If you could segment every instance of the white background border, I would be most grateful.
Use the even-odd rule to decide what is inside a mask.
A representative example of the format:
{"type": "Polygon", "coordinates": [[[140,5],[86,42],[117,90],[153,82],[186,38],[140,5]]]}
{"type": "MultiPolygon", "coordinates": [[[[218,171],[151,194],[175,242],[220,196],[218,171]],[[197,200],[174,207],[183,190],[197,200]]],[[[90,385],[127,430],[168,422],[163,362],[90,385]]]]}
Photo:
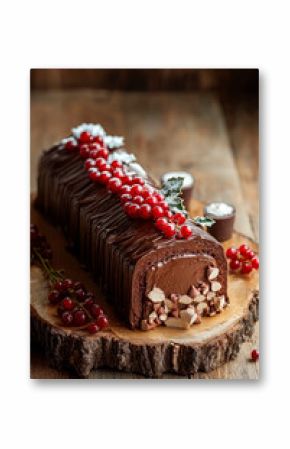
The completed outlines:
{"type": "Polygon", "coordinates": [[[112,1],[50,1],[45,2],[29,1],[23,2],[11,1],[1,8],[1,157],[1,325],[1,440],[5,449],[26,446],[31,448],[88,447],[178,447],[253,448],[265,444],[282,448],[289,446],[289,300],[289,164],[289,17],[286,1],[265,2],[245,0],[241,2],[225,1],[112,1]],[[231,67],[235,68],[256,67],[260,69],[261,93],[261,182],[262,314],[261,377],[260,382],[132,381],[29,381],[28,247],[29,199],[29,71],[31,67],[231,67]]]}

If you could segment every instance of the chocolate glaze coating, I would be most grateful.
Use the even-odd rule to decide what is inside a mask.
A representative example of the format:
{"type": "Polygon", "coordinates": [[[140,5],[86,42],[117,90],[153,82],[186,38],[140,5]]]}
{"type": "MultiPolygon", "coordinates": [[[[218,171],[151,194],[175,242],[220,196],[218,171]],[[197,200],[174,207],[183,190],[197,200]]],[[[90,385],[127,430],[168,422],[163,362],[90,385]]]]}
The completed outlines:
{"type": "MultiPolygon", "coordinates": [[[[118,198],[103,187],[89,180],[82,160],[78,154],[69,153],[59,145],[45,151],[39,162],[38,193],[36,204],[41,211],[56,224],[61,226],[66,236],[80,259],[100,282],[109,299],[114,305],[119,314],[124,318],[131,328],[138,328],[142,318],[144,299],[155,283],[159,283],[167,293],[186,293],[192,283],[205,277],[208,265],[216,265],[220,268],[219,281],[222,285],[221,295],[227,295],[227,265],[222,246],[212,237],[191,223],[193,234],[188,240],[166,239],[155,229],[151,221],[131,219],[125,214],[118,198]]],[[[131,164],[131,170],[136,172],[136,165],[131,164]]]]}

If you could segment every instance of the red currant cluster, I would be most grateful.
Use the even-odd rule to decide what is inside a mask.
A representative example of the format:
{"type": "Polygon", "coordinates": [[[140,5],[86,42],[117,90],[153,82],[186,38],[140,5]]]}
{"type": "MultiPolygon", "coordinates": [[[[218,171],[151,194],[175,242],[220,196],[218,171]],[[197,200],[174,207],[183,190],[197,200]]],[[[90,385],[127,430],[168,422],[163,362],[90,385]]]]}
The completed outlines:
{"type": "Polygon", "coordinates": [[[70,279],[63,279],[58,281],[53,285],[53,289],[49,292],[48,299],[51,304],[58,304],[58,314],[65,326],[83,326],[87,324],[86,328],[89,333],[95,333],[107,327],[109,323],[107,318],[104,313],[103,309],[96,303],[93,293],[86,290],[84,286],[79,281],[74,282],[70,279]]]}
{"type": "Polygon", "coordinates": [[[31,255],[31,262],[32,264],[36,262],[37,258],[37,254],[38,254],[44,259],[50,260],[52,257],[52,251],[50,246],[45,236],[40,233],[36,225],[31,223],[30,228],[30,233],[31,255]]]}
{"type": "Polygon", "coordinates": [[[123,206],[125,213],[132,218],[137,218],[145,220],[153,220],[156,228],[167,238],[177,237],[183,239],[189,238],[192,234],[192,228],[185,224],[186,218],[184,214],[180,213],[173,214],[170,210],[169,206],[163,194],[149,184],[141,176],[131,176],[126,174],[123,163],[117,160],[108,161],[109,153],[102,138],[92,136],[87,131],[83,131],[80,135],[78,142],[72,138],[66,142],[65,147],[68,151],[79,149],[81,157],[85,159],[85,167],[88,172],[89,178],[93,181],[105,185],[110,192],[118,195],[123,206]]]}
{"type": "Polygon", "coordinates": [[[231,247],[226,250],[226,256],[230,261],[229,265],[231,270],[235,272],[239,272],[243,274],[247,274],[251,273],[253,269],[259,270],[259,259],[251,248],[249,248],[246,244],[242,244],[237,248],[231,247]]]}

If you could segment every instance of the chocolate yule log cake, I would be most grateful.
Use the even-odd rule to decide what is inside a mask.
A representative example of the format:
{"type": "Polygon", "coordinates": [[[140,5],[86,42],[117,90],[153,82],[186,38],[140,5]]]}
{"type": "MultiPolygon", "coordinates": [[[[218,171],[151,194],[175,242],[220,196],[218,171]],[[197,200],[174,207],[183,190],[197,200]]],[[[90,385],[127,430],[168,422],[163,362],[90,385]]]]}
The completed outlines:
{"type": "Polygon", "coordinates": [[[84,124],[73,129],[70,136],[43,153],[39,165],[37,206],[55,225],[60,225],[80,260],[100,283],[108,298],[120,316],[134,329],[150,330],[159,325],[184,328],[200,322],[203,316],[211,316],[221,312],[228,302],[227,291],[227,263],[221,244],[188,218],[179,195],[182,179],[172,179],[160,190],[132,155],[123,148],[123,138],[108,136],[100,125],[84,124]]]}

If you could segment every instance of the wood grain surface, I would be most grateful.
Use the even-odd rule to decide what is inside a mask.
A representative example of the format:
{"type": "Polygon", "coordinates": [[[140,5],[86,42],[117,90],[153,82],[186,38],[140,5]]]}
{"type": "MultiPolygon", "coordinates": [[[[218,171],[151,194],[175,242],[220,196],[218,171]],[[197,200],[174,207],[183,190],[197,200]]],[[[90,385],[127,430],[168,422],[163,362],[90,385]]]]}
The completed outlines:
{"type": "MultiPolygon", "coordinates": [[[[234,203],[237,208],[236,230],[258,240],[258,116],[256,107],[249,107],[251,101],[236,102],[232,99],[224,101],[210,93],[155,93],[120,92],[93,90],[33,92],[31,99],[31,191],[36,190],[37,161],[42,151],[56,141],[67,135],[71,127],[81,122],[101,122],[109,133],[124,135],[126,139],[126,147],[135,154],[143,165],[156,177],[168,170],[187,170],[196,177],[195,197],[203,202],[222,199],[234,203]]],[[[208,374],[197,373],[193,378],[214,379],[257,379],[259,366],[249,361],[251,349],[258,346],[258,325],[253,337],[243,345],[237,359],[208,374]]],[[[71,378],[70,373],[60,372],[49,368],[39,349],[33,347],[31,353],[31,377],[49,379],[71,378]]],[[[117,373],[99,369],[91,374],[89,378],[136,378],[140,376],[117,373]]],[[[176,378],[170,375],[165,378],[176,378]]]]}

